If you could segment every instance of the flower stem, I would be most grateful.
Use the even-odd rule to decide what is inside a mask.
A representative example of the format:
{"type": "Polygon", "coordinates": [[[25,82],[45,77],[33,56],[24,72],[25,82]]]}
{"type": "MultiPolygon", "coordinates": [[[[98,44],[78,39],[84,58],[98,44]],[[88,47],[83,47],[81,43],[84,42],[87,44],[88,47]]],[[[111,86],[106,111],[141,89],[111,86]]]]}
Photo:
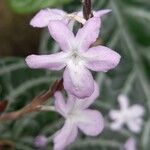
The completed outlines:
{"type": "Polygon", "coordinates": [[[82,0],[83,6],[83,15],[86,20],[87,20],[93,16],[92,11],[92,9],[91,0],[82,0]]]}

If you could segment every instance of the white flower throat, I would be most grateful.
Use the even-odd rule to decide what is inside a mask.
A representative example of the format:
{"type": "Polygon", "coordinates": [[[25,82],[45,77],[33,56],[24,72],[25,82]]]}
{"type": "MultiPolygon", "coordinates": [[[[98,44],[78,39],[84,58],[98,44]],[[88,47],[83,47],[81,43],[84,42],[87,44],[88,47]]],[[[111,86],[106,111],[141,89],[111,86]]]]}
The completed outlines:
{"type": "Polygon", "coordinates": [[[77,50],[73,50],[69,55],[69,61],[72,65],[77,66],[83,64],[85,60],[84,56],[81,55],[77,50]]]}

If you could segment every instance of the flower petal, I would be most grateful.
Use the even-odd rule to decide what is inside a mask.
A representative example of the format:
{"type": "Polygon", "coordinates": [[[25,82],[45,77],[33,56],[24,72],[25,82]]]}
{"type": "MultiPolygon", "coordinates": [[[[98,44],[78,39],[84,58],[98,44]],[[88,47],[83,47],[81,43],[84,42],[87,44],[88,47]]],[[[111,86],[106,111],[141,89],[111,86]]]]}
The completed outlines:
{"type": "Polygon", "coordinates": [[[77,109],[79,109],[79,110],[88,108],[93,102],[94,104],[94,102],[99,95],[99,88],[96,82],[94,82],[94,91],[91,96],[84,99],[82,99],[76,98],[75,102],[75,106],[73,106],[77,109]]]}
{"type": "Polygon", "coordinates": [[[54,150],[64,150],[66,146],[67,146],[75,141],[76,137],[77,137],[78,131],[77,127],[70,123],[71,122],[66,121],[65,124],[62,129],[58,131],[55,135],[53,140],[54,142],[54,150]]]}
{"type": "Polygon", "coordinates": [[[130,130],[135,133],[139,133],[141,130],[141,124],[139,124],[136,122],[134,121],[136,120],[131,120],[127,122],[127,125],[130,130]]]}
{"type": "Polygon", "coordinates": [[[37,69],[38,68],[42,69],[55,70],[60,70],[65,67],[66,63],[65,65],[65,59],[67,56],[67,54],[63,52],[58,53],[49,55],[29,55],[25,60],[28,66],[31,68],[37,69]]]}
{"type": "Polygon", "coordinates": [[[110,12],[112,11],[109,9],[103,9],[105,10],[93,11],[94,18],[95,17],[101,17],[110,12]]]}
{"type": "Polygon", "coordinates": [[[72,49],[72,44],[74,41],[74,35],[68,28],[65,24],[60,21],[50,21],[49,26],[48,24],[49,31],[51,35],[54,39],[59,45],[62,50],[64,51],[68,51],[72,49]]]}
{"type": "Polygon", "coordinates": [[[91,48],[84,54],[85,56],[86,58],[87,56],[87,60],[86,67],[87,67],[92,70],[95,71],[99,71],[106,72],[111,69],[115,68],[118,64],[120,60],[120,55],[116,52],[104,46],[99,46],[91,48]]]}
{"type": "Polygon", "coordinates": [[[87,70],[84,66],[80,65],[73,65],[70,67],[66,67],[66,69],[65,69],[63,78],[64,80],[64,87],[67,91],[76,96],[80,98],[83,98],[91,96],[91,95],[94,91],[94,80],[92,76],[92,75],[89,70],[87,70]]]}
{"type": "Polygon", "coordinates": [[[55,97],[55,107],[56,111],[58,111],[61,115],[65,117],[66,115],[66,106],[65,101],[63,97],[62,93],[57,91],[57,93],[56,91],[54,95],[55,97]]]}
{"type": "Polygon", "coordinates": [[[94,18],[89,19],[82,28],[78,30],[76,37],[76,41],[78,45],[78,50],[83,52],[86,51],[87,51],[91,44],[93,44],[95,42],[99,35],[100,25],[101,25],[100,18],[96,18],[92,17],[94,18]]]}
{"type": "Polygon", "coordinates": [[[38,12],[33,18],[30,23],[30,25],[32,25],[34,27],[38,27],[40,28],[48,26],[50,20],[51,21],[58,20],[62,20],[66,14],[64,11],[57,9],[52,9],[46,8],[48,9],[44,9],[38,12]]]}
{"type": "Polygon", "coordinates": [[[127,150],[136,150],[137,149],[136,146],[136,142],[134,138],[130,138],[125,142],[124,147],[124,149],[127,150]]]}
{"type": "Polygon", "coordinates": [[[113,130],[120,130],[122,128],[123,124],[124,123],[122,119],[118,120],[117,120],[113,122],[110,124],[110,128],[113,130]]]}
{"type": "Polygon", "coordinates": [[[96,136],[101,133],[104,127],[104,121],[103,117],[99,111],[87,109],[82,111],[81,110],[80,117],[83,118],[81,122],[80,120],[77,124],[77,125],[81,131],[87,135],[94,136],[96,136]]]}
{"type": "Polygon", "coordinates": [[[120,118],[122,114],[121,113],[120,111],[116,110],[111,110],[109,113],[109,115],[112,120],[116,120],[120,118]]]}
{"type": "Polygon", "coordinates": [[[124,95],[119,95],[118,97],[118,101],[120,105],[120,107],[123,111],[124,110],[128,109],[129,105],[129,101],[128,97],[127,97],[124,95]]]}
{"type": "Polygon", "coordinates": [[[129,112],[130,112],[130,116],[131,115],[134,117],[142,117],[144,115],[145,111],[144,107],[140,105],[136,105],[138,104],[131,106],[129,112]]]}

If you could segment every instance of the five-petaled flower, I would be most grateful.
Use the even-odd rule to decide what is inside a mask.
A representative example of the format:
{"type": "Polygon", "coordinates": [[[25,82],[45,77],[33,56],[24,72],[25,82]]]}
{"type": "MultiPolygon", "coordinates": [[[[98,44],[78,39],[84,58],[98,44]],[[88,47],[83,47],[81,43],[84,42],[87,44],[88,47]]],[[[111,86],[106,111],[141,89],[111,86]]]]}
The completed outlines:
{"type": "Polygon", "coordinates": [[[141,131],[142,123],[143,123],[142,116],[143,116],[145,111],[144,109],[145,108],[140,105],[135,104],[135,105],[129,107],[129,100],[126,96],[122,95],[121,94],[118,98],[118,101],[120,105],[120,110],[111,110],[109,115],[112,120],[114,120],[113,124],[112,122],[111,125],[111,129],[114,130],[120,130],[125,123],[129,129],[133,132],[137,133],[141,131]]]}
{"type": "Polygon", "coordinates": [[[76,36],[72,33],[64,23],[60,21],[50,21],[48,27],[51,35],[59,45],[62,51],[58,53],[47,55],[31,55],[26,58],[26,62],[30,68],[41,68],[51,70],[60,70],[65,68],[63,77],[64,81],[64,86],[65,90],[76,96],[80,98],[84,98],[89,96],[93,93],[94,89],[94,81],[91,73],[88,69],[95,71],[106,72],[111,69],[115,68],[118,64],[120,60],[120,55],[116,52],[104,46],[89,47],[94,43],[98,37],[101,23],[99,17],[93,17],[86,22],[82,28],[78,30],[76,36]]]}
{"type": "Polygon", "coordinates": [[[53,140],[54,142],[54,150],[62,150],[67,146],[73,142],[76,138],[78,133],[78,129],[79,129],[85,134],[91,136],[96,136],[101,133],[104,127],[104,121],[102,116],[101,113],[96,110],[92,110],[87,108],[95,101],[99,94],[99,89],[96,83],[94,83],[95,87],[95,89],[93,93],[90,97],[84,99],[80,99],[74,96],[69,94],[68,100],[65,103],[65,101],[61,93],[62,92],[56,92],[55,95],[55,105],[56,111],[62,115],[65,119],[65,121],[64,125],[61,130],[60,130],[57,132],[56,133],[53,140]]]}
{"type": "MultiPolygon", "coordinates": [[[[47,9],[40,10],[33,18],[30,23],[33,27],[37,27],[42,28],[48,26],[49,22],[52,21],[60,21],[66,24],[68,24],[71,19],[74,19],[82,23],[83,25],[86,21],[83,17],[83,12],[79,11],[80,12],[76,12],[69,14],[62,10],[57,9],[53,9],[45,8],[47,9]]],[[[94,18],[95,17],[101,17],[106,14],[110,12],[112,10],[106,9],[105,10],[93,11],[94,18]]]]}

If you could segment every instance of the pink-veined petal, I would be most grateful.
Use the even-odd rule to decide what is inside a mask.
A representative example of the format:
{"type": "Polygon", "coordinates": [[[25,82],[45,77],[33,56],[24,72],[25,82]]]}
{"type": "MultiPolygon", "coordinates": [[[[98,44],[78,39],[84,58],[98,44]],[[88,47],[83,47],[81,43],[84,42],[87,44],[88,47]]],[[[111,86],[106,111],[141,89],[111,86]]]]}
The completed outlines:
{"type": "Polygon", "coordinates": [[[112,11],[109,9],[103,9],[105,10],[93,11],[94,18],[95,17],[101,17],[105,15],[110,12],[112,11]]]}
{"type": "Polygon", "coordinates": [[[66,59],[67,54],[63,52],[58,53],[49,55],[29,55],[25,60],[27,64],[30,68],[39,69],[37,68],[41,69],[56,70],[60,70],[66,66],[65,61],[65,57],[66,59]]]}
{"type": "Polygon", "coordinates": [[[58,131],[55,135],[53,140],[54,144],[54,150],[65,150],[65,147],[74,142],[77,136],[78,132],[78,131],[77,127],[73,125],[73,124],[67,121],[66,120],[65,124],[62,129],[58,131]]]}
{"type": "Polygon", "coordinates": [[[129,105],[129,101],[128,97],[127,97],[124,95],[119,95],[118,97],[118,101],[121,109],[124,110],[128,109],[129,105]]]}
{"type": "Polygon", "coordinates": [[[96,82],[94,82],[94,91],[91,96],[84,99],[82,99],[76,98],[75,102],[75,106],[73,106],[77,109],[85,109],[89,107],[93,102],[94,104],[94,102],[99,95],[99,88],[96,82]]]}
{"type": "Polygon", "coordinates": [[[64,81],[64,87],[67,91],[76,96],[79,98],[83,98],[91,96],[91,95],[94,91],[94,80],[91,73],[90,72],[90,71],[83,66],[81,65],[73,65],[70,67],[67,66],[65,69],[63,77],[64,81]]]}
{"type": "Polygon", "coordinates": [[[66,14],[64,11],[57,9],[52,9],[46,8],[48,9],[44,9],[38,12],[33,18],[30,23],[30,25],[32,25],[34,27],[38,27],[40,28],[48,26],[50,20],[51,21],[58,20],[62,20],[66,14]]]}
{"type": "Polygon", "coordinates": [[[106,72],[111,69],[115,68],[118,64],[120,60],[121,56],[116,52],[104,46],[98,46],[96,47],[91,48],[85,53],[84,54],[87,59],[86,66],[86,67],[94,71],[99,71],[106,72]]]}
{"type": "Polygon", "coordinates": [[[77,47],[79,51],[83,51],[81,52],[87,51],[91,44],[93,44],[95,42],[99,35],[100,27],[101,23],[100,18],[96,18],[92,17],[94,18],[89,19],[84,25],[81,29],[78,30],[76,37],[76,41],[78,45],[77,47]]]}
{"type": "Polygon", "coordinates": [[[86,109],[86,110],[81,111],[80,117],[83,118],[81,122],[80,120],[77,124],[77,125],[82,132],[87,135],[94,136],[95,136],[99,135],[102,131],[104,127],[104,121],[103,117],[100,112],[99,112],[95,110],[86,109]]]}
{"type": "Polygon", "coordinates": [[[66,104],[64,99],[62,93],[57,91],[57,93],[56,91],[54,95],[55,97],[55,107],[56,111],[58,111],[62,116],[66,117],[66,104]]]}
{"type": "Polygon", "coordinates": [[[62,50],[64,51],[68,51],[72,49],[72,45],[74,41],[75,38],[74,35],[65,24],[59,21],[50,21],[49,26],[48,24],[49,31],[51,35],[54,39],[59,45],[62,50]]]}

